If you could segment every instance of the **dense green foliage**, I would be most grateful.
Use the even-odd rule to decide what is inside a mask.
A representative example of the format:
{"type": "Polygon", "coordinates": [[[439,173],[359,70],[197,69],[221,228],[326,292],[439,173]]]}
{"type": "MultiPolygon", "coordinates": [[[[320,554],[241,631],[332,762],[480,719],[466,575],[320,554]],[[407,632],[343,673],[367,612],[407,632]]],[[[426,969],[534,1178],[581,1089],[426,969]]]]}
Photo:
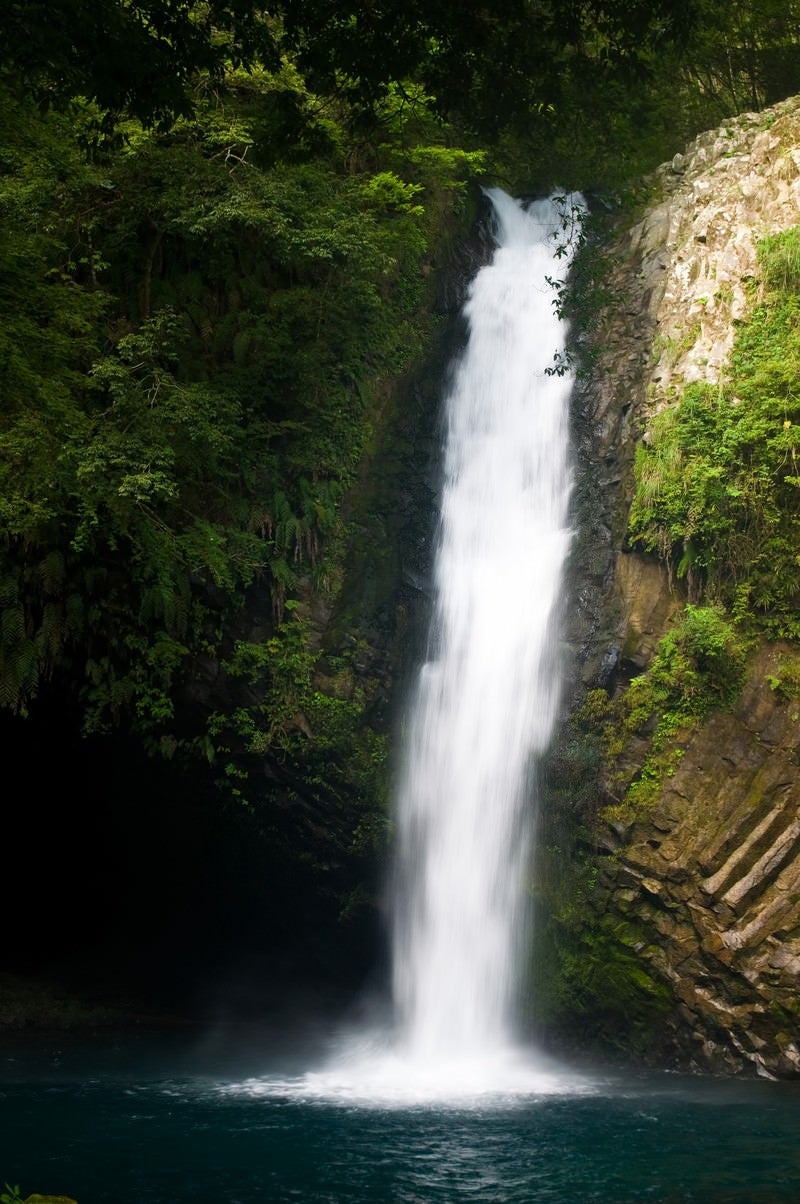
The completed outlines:
{"type": "MultiPolygon", "coordinates": [[[[540,104],[523,117],[524,130],[507,123],[500,131],[505,160],[519,165],[535,163],[546,181],[578,184],[615,197],[625,193],[639,177],[660,162],[668,159],[699,131],[716,126],[730,116],[748,109],[758,110],[800,89],[800,24],[797,4],[773,0],[696,0],[671,12],[675,22],[660,25],[660,37],[644,31],[634,58],[608,58],[602,33],[586,27],[580,39],[558,47],[549,47],[550,65],[540,104]]],[[[630,30],[638,28],[642,13],[622,4],[609,7],[615,21],[631,21],[630,30]]],[[[654,6],[650,14],[658,28],[660,18],[654,6]]],[[[540,71],[535,55],[530,61],[533,71],[540,71]]]]}
{"type": "MultiPolygon", "coordinates": [[[[380,376],[400,371],[420,344],[418,266],[428,235],[425,210],[413,201],[423,184],[406,184],[392,169],[342,172],[335,124],[326,129],[329,158],[273,166],[270,132],[216,97],[202,105],[195,120],[168,137],[133,133],[125,150],[100,165],[85,166],[62,118],[38,122],[19,104],[2,148],[5,255],[3,348],[4,701],[23,708],[56,664],[82,656],[91,727],[133,708],[144,727],[170,718],[169,684],[190,655],[218,656],[221,624],[232,621],[245,589],[265,573],[277,616],[299,573],[312,573],[320,583],[330,571],[323,545],[335,533],[338,501],[351,480],[370,429],[364,417],[370,389],[380,376]]],[[[242,83],[253,106],[261,90],[267,115],[275,81],[250,77],[242,83]]],[[[447,188],[469,160],[445,154],[447,188]]],[[[437,173],[436,147],[426,157],[428,178],[437,173]]]]}
{"type": "Polygon", "coordinates": [[[194,111],[198,72],[215,86],[232,66],[276,71],[289,60],[315,95],[345,99],[354,115],[370,115],[397,86],[411,97],[420,86],[432,110],[468,136],[475,135],[501,148],[503,161],[540,183],[591,183],[612,190],[666,156],[694,132],[746,107],[758,108],[794,91],[800,79],[800,45],[795,5],[769,0],[668,0],[609,3],[598,0],[500,0],[491,6],[385,0],[378,4],[333,4],[328,0],[203,0],[93,0],[10,1],[4,6],[0,66],[15,87],[35,96],[40,105],[68,106],[81,96],[96,106],[83,134],[86,143],[115,136],[126,115],[162,128],[194,111]]]}
{"type": "Polygon", "coordinates": [[[466,117],[474,128],[487,129],[527,120],[532,112],[559,100],[562,75],[584,73],[629,76],[647,68],[648,57],[683,37],[695,19],[696,0],[635,0],[626,4],[563,0],[500,0],[491,6],[454,5],[448,0],[384,0],[372,5],[325,0],[203,0],[92,0],[48,0],[47,4],[12,0],[4,6],[4,36],[0,60],[43,104],[62,104],[80,95],[97,103],[102,113],[101,126],[107,133],[121,111],[158,125],[192,111],[191,86],[198,70],[219,80],[229,64],[274,70],[289,56],[316,94],[343,96],[364,110],[381,101],[392,84],[420,83],[433,99],[438,113],[466,117]]]}
{"type": "Polygon", "coordinates": [[[192,112],[191,85],[200,70],[219,80],[229,66],[260,61],[273,68],[281,61],[270,26],[260,16],[259,7],[239,0],[206,0],[202,3],[180,0],[5,0],[2,13],[3,33],[0,67],[44,107],[68,105],[79,97],[95,102],[100,110],[97,125],[108,134],[121,113],[152,123],[166,125],[176,116],[192,112]]]}
{"type": "Polygon", "coordinates": [[[721,117],[727,111],[758,110],[791,94],[797,89],[800,64],[800,8],[794,0],[701,0],[697,9],[697,22],[686,62],[687,75],[718,109],[721,117]]]}
{"type": "Polygon", "coordinates": [[[312,96],[288,65],[277,73],[229,71],[224,82],[196,93],[193,115],[160,132],[127,120],[123,139],[86,159],[83,148],[95,111],[41,112],[17,92],[3,92],[0,173],[0,310],[0,702],[35,719],[38,699],[56,689],[95,737],[119,727],[153,751],[205,764],[218,793],[256,808],[259,829],[291,859],[365,860],[383,838],[386,724],[371,720],[366,688],[354,672],[355,642],[323,656],[308,599],[336,601],[349,534],[342,511],[386,396],[386,382],[401,375],[429,345],[436,318],[425,305],[432,237],[462,198],[481,155],[447,146],[422,105],[392,93],[380,111],[380,143],[349,126],[346,107],[312,96]]]}
{"type": "Polygon", "coordinates": [[[797,550],[800,539],[800,406],[795,389],[800,365],[798,247],[800,231],[796,228],[765,240],[760,251],[763,276],[762,293],[749,318],[738,330],[727,376],[719,387],[695,384],[685,389],[677,404],[664,411],[655,421],[652,440],[637,451],[636,492],[630,516],[631,540],[650,551],[658,552],[689,585],[691,596],[718,599],[738,618],[754,624],[771,636],[800,638],[797,607],[800,579],[797,550]]]}

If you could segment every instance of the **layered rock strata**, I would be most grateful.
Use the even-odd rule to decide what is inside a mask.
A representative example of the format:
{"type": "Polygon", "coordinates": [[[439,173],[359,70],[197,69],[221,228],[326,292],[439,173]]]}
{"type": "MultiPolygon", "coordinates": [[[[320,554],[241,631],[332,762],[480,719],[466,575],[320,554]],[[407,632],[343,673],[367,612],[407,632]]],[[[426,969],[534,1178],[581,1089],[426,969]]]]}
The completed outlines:
{"type": "Polygon", "coordinates": [[[764,1074],[786,1076],[800,1073],[800,769],[797,740],[800,705],[765,684],[779,669],[781,647],[762,648],[752,661],[748,682],[733,712],[716,712],[686,741],[684,754],[673,777],[667,779],[656,806],[636,823],[605,828],[601,836],[607,853],[598,903],[606,921],[615,915],[636,933],[634,946],[654,978],[669,982],[676,1006],[666,1021],[671,1045],[679,1063],[737,1072],[747,1065],[764,1074]]]}

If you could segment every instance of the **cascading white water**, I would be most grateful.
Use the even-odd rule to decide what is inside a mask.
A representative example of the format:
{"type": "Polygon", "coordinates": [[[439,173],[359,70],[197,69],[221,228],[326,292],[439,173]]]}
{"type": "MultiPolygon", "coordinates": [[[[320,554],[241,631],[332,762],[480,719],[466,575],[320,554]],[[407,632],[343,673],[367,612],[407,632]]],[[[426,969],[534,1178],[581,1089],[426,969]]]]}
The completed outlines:
{"type": "Polygon", "coordinates": [[[397,805],[397,876],[393,938],[393,987],[402,1055],[423,1067],[489,1058],[510,1044],[525,909],[525,881],[531,832],[529,797],[531,759],[544,750],[552,733],[559,699],[557,613],[570,537],[568,514],[571,484],[568,451],[569,374],[552,372],[554,356],[562,354],[565,332],[554,306],[553,280],[563,280],[570,261],[570,239],[563,222],[574,222],[579,198],[542,199],[526,207],[498,189],[490,189],[498,243],[492,262],[477,274],[467,300],[468,341],[446,402],[445,476],[435,568],[435,604],[428,662],[422,668],[409,716],[407,757],[397,805]]]}
{"type": "Polygon", "coordinates": [[[564,566],[570,542],[568,511],[571,488],[568,448],[569,373],[553,372],[564,353],[565,328],[554,310],[554,283],[566,276],[582,204],[580,197],[550,198],[525,206],[498,189],[490,189],[497,247],[492,262],[475,277],[465,309],[469,337],[447,401],[443,500],[435,566],[435,601],[430,646],[409,710],[406,764],[398,790],[393,939],[394,1032],[363,1030],[340,1042],[328,1066],[294,1080],[251,1079],[231,1089],[259,1095],[287,1094],[368,1104],[445,1102],[594,1089],[592,1084],[519,1047],[514,1042],[514,1001],[524,935],[525,883],[531,841],[530,789],[532,764],[550,740],[559,703],[558,613],[564,566]]]}

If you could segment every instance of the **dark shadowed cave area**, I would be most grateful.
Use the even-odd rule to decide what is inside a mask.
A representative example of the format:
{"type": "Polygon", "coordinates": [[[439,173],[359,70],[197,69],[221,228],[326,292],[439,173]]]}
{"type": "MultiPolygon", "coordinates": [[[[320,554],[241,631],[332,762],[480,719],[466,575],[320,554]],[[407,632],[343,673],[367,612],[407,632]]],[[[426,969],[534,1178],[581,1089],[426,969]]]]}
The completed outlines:
{"type": "Polygon", "coordinates": [[[3,716],[1,741],[26,769],[6,800],[1,822],[6,904],[5,970],[74,996],[89,1005],[122,1010],[123,1016],[197,1022],[338,1013],[372,973],[381,943],[376,911],[367,907],[344,921],[316,869],[286,863],[250,813],[214,798],[207,781],[182,774],[174,765],[147,757],[122,735],[81,738],[68,708],[53,694],[27,720],[3,716]]]}

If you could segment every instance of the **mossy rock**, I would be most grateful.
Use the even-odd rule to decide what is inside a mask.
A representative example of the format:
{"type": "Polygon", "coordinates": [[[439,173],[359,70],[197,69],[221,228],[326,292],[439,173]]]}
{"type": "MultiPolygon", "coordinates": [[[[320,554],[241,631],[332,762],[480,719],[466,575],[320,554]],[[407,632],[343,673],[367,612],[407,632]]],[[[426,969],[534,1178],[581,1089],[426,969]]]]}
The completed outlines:
{"type": "Polygon", "coordinates": [[[77,1201],[70,1197],[62,1195],[56,1195],[33,1193],[24,1200],[23,1204],[77,1204],[77,1201]]]}

